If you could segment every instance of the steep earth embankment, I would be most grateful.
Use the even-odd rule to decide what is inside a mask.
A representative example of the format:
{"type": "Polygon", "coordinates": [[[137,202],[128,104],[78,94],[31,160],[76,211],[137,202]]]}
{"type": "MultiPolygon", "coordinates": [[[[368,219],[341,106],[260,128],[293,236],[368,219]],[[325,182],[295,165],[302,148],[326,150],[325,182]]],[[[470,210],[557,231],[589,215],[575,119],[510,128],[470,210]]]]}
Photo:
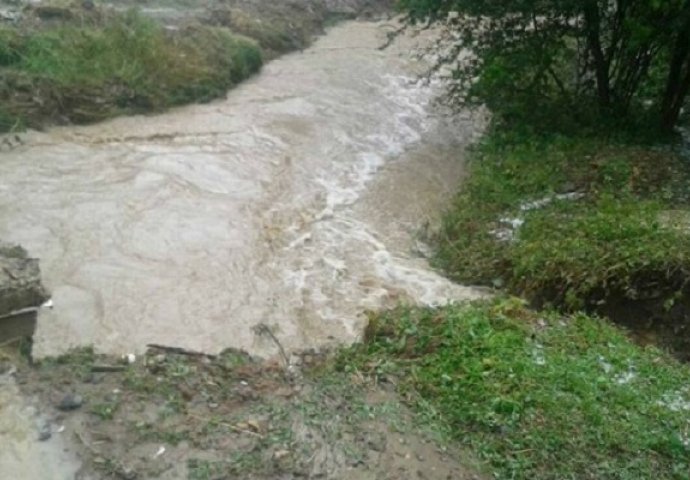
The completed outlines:
{"type": "MultiPolygon", "coordinates": [[[[0,4],[0,131],[18,132],[27,127],[38,128],[56,124],[90,123],[114,116],[165,110],[172,106],[217,98],[257,71],[262,63],[285,53],[304,48],[330,24],[338,19],[379,15],[386,11],[390,3],[386,0],[359,0],[343,1],[305,0],[285,2],[231,0],[188,2],[126,1],[102,2],[58,0],[14,1],[2,0],[0,4]]],[[[13,145],[13,141],[4,141],[3,149],[13,145]]]]}

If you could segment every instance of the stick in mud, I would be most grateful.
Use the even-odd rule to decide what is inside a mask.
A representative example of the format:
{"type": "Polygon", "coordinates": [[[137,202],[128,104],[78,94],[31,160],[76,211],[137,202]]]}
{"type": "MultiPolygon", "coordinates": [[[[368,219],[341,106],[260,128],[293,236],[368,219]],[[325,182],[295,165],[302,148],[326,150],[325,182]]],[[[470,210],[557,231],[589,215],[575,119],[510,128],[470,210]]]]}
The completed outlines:
{"type": "Polygon", "coordinates": [[[197,351],[185,349],[180,347],[174,347],[157,344],[147,344],[147,348],[152,349],[164,351],[170,353],[181,355],[191,356],[198,357],[205,357],[211,360],[217,359],[217,356],[215,355],[197,351]]]}
{"type": "Polygon", "coordinates": [[[285,368],[289,368],[290,364],[289,359],[281,343],[270,328],[269,326],[263,323],[260,323],[251,328],[258,336],[265,335],[269,336],[279,349],[281,355],[283,359],[285,364],[285,368]]]}

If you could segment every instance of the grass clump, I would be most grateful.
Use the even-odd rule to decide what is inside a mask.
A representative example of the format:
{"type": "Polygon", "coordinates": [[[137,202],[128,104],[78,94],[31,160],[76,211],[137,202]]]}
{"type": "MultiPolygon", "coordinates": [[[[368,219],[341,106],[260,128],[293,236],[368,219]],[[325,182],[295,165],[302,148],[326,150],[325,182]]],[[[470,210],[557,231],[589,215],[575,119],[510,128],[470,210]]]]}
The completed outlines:
{"type": "Polygon", "coordinates": [[[575,205],[571,202],[562,202],[544,211],[536,211],[528,216],[519,240],[511,249],[512,263],[511,286],[532,298],[541,299],[572,309],[588,308],[605,303],[612,297],[633,300],[662,297],[664,301],[672,302],[675,295],[682,295],[690,275],[690,235],[661,223],[660,216],[663,206],[655,202],[609,196],[602,196],[588,205],[575,205]]]}
{"type": "Polygon", "coordinates": [[[372,318],[364,344],[342,354],[339,364],[388,378],[394,378],[427,418],[434,418],[458,440],[466,444],[480,456],[496,479],[639,479],[643,478],[690,479],[690,369],[655,349],[640,349],[615,328],[598,319],[581,314],[566,317],[527,310],[519,300],[505,299],[492,302],[435,309],[399,309],[372,318]]]}
{"type": "Polygon", "coordinates": [[[264,51],[268,52],[269,56],[274,56],[291,51],[297,48],[302,48],[308,43],[307,34],[294,26],[290,27],[290,21],[283,19],[275,19],[270,22],[262,20],[242,11],[241,9],[230,9],[221,12],[221,16],[218,20],[229,27],[233,31],[253,39],[261,46],[264,51]]]}

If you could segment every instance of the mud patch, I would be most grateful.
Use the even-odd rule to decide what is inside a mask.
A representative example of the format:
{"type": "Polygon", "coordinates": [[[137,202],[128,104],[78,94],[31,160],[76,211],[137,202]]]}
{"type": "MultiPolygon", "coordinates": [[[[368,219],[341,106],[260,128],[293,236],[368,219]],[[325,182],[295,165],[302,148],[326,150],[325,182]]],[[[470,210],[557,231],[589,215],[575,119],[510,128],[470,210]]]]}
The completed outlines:
{"type": "Polygon", "coordinates": [[[13,365],[15,359],[6,355],[4,351],[0,351],[0,446],[0,470],[2,478],[27,480],[40,479],[70,480],[75,478],[75,474],[79,468],[79,462],[75,455],[67,451],[68,442],[62,435],[51,430],[47,419],[41,412],[40,404],[32,397],[24,397],[20,391],[13,365]]]}
{"type": "Polygon", "coordinates": [[[392,391],[393,385],[368,385],[363,378],[330,369],[322,356],[313,352],[292,356],[288,366],[283,362],[259,362],[241,352],[228,350],[217,356],[178,353],[153,349],[130,365],[111,357],[96,356],[87,348],[57,359],[49,359],[34,367],[23,365],[17,374],[26,394],[38,396],[46,407],[44,413],[52,425],[59,426],[84,461],[80,478],[188,478],[193,479],[252,478],[407,479],[481,479],[458,447],[445,442],[417,424],[392,391]],[[69,412],[59,412],[55,407],[68,395],[82,397],[83,405],[69,412]]]}

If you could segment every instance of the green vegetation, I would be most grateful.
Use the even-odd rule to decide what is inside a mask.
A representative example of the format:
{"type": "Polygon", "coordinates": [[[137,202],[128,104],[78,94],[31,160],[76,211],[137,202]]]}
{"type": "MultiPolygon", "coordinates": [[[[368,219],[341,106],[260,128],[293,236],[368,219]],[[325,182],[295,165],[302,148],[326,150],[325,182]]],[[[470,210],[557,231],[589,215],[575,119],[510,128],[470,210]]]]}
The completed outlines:
{"type": "Polygon", "coordinates": [[[513,2],[406,0],[402,2],[415,20],[428,16],[437,19],[454,10],[461,20],[449,24],[464,40],[440,60],[453,63],[470,41],[473,46],[476,61],[458,60],[452,98],[460,103],[484,102],[494,114],[490,131],[470,155],[470,177],[448,212],[438,237],[437,264],[459,281],[497,286],[527,298],[536,306],[553,306],[569,312],[582,309],[605,315],[632,326],[665,330],[663,337],[681,339],[680,331],[690,324],[690,242],[687,205],[690,164],[670,146],[660,146],[680,117],[670,104],[683,103],[688,91],[676,76],[690,74],[688,52],[679,46],[690,11],[687,2],[617,2],[560,0],[513,2]]]}
{"type": "Polygon", "coordinates": [[[123,113],[157,110],[192,101],[206,101],[221,95],[228,89],[260,69],[262,62],[260,49],[253,41],[233,34],[227,29],[204,27],[190,27],[178,33],[167,32],[161,27],[133,11],[123,15],[109,16],[100,24],[74,25],[68,24],[27,34],[9,29],[0,30],[0,96],[3,106],[0,112],[0,129],[6,131],[24,124],[38,126],[47,118],[58,115],[75,122],[88,122],[123,113]]]}
{"type": "Polygon", "coordinates": [[[630,1],[626,2],[551,0],[544,1],[402,0],[413,21],[425,18],[438,21],[454,10],[456,19],[446,23],[464,41],[441,55],[441,62],[456,65],[456,77],[449,96],[460,105],[485,104],[494,116],[486,137],[468,153],[469,176],[449,208],[437,233],[435,263],[456,281],[493,286],[524,297],[431,309],[399,309],[372,316],[364,344],[342,352],[337,365],[395,384],[416,406],[421,415],[472,449],[498,479],[690,479],[690,368],[656,347],[642,347],[637,340],[669,347],[677,357],[686,358],[690,341],[690,163],[668,143],[690,87],[690,45],[688,38],[689,2],[630,1]],[[608,319],[632,327],[634,339],[608,319]],[[476,58],[468,61],[463,48],[472,44],[476,58]]]}
{"type": "Polygon", "coordinates": [[[471,45],[479,61],[458,63],[457,74],[465,80],[455,92],[467,98],[477,97],[505,120],[518,125],[523,119],[540,120],[538,128],[562,130],[574,125],[591,129],[593,119],[623,125],[641,114],[653,117],[658,131],[670,134],[680,118],[681,110],[690,89],[690,4],[685,0],[526,0],[517,2],[513,0],[400,0],[413,19],[438,18],[452,11],[468,15],[453,24],[463,41],[443,60],[451,62],[467,45],[471,45]],[[541,114],[561,108],[560,114],[548,117],[541,114]],[[470,81],[477,76],[478,82],[470,81]]]}
{"type": "Polygon", "coordinates": [[[527,310],[519,299],[505,299],[488,303],[432,309],[400,309],[372,317],[364,344],[340,354],[340,367],[371,375],[382,381],[392,381],[414,401],[420,412],[478,454],[495,478],[528,479],[690,479],[690,369],[655,349],[641,349],[608,323],[580,314],[564,317],[556,314],[527,310]]]}
{"type": "Polygon", "coordinates": [[[507,288],[542,304],[546,301],[569,310],[599,306],[610,298],[646,299],[655,298],[669,306],[684,290],[690,274],[690,236],[670,221],[663,221],[663,211],[677,208],[687,201],[689,170],[683,159],[672,153],[590,139],[560,138],[509,144],[493,136],[476,149],[470,162],[471,175],[446,216],[439,239],[438,263],[455,279],[507,288]]]}

